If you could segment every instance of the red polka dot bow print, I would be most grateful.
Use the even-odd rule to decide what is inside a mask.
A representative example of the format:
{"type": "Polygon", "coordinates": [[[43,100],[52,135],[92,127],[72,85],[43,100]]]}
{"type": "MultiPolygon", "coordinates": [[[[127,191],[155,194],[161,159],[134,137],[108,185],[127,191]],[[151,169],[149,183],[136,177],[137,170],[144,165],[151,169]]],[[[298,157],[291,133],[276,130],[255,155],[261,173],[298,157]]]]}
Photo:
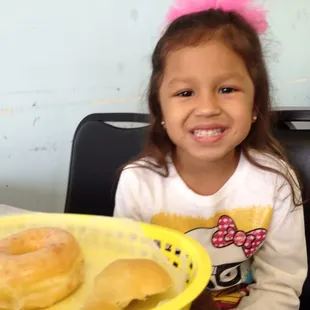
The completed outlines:
{"type": "Polygon", "coordinates": [[[222,248],[233,244],[238,247],[242,247],[245,254],[247,258],[257,251],[259,247],[264,241],[266,239],[266,235],[267,231],[264,229],[257,229],[247,232],[242,231],[237,229],[233,219],[228,216],[222,216],[218,222],[218,230],[213,234],[212,241],[213,245],[218,248],[222,248]]]}

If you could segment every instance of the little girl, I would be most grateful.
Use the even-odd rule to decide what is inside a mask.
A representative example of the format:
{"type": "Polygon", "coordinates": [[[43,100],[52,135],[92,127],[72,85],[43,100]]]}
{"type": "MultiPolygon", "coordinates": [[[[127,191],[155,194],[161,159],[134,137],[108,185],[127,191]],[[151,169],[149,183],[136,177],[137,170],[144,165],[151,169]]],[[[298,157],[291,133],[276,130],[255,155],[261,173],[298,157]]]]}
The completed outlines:
{"type": "Polygon", "coordinates": [[[250,6],[246,0],[198,0],[187,3],[183,0],[170,10],[168,16],[171,22],[155,48],[152,59],[152,70],[148,99],[151,118],[150,134],[146,148],[138,160],[128,165],[121,174],[116,196],[115,215],[169,227],[187,234],[202,244],[212,258],[213,270],[208,287],[220,309],[281,310],[299,309],[299,298],[307,271],[307,262],[303,212],[298,181],[279,144],[271,134],[269,117],[270,105],[269,81],[259,37],[267,28],[264,10],[250,6]]]}

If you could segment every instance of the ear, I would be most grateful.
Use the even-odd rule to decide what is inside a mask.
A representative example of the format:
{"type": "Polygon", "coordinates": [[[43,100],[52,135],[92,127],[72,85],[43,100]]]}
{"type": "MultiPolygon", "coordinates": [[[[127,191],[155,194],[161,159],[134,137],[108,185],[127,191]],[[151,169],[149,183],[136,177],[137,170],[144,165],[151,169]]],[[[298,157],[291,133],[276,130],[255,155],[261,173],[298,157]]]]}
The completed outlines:
{"type": "Polygon", "coordinates": [[[257,119],[257,111],[256,113],[255,109],[253,109],[252,116],[252,123],[255,123],[257,119]]]}

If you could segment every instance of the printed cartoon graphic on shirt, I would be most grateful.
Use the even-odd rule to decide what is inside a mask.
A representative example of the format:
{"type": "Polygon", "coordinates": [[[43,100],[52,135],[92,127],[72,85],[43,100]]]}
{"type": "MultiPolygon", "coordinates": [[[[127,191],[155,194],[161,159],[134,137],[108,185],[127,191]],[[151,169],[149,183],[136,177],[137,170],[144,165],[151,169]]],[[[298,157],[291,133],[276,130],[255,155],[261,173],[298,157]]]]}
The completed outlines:
{"type": "Polygon", "coordinates": [[[211,293],[213,297],[213,300],[216,302],[217,308],[222,309],[235,309],[238,305],[243,297],[248,296],[249,296],[249,290],[247,289],[247,285],[243,284],[242,284],[235,287],[229,289],[218,291],[214,291],[211,293]]]}
{"type": "Polygon", "coordinates": [[[272,207],[253,206],[248,208],[241,208],[222,211],[208,218],[196,217],[178,214],[159,213],[153,216],[151,222],[155,224],[175,229],[188,235],[197,241],[207,249],[213,264],[213,268],[211,278],[207,288],[211,290],[217,303],[219,308],[224,309],[234,308],[240,302],[241,298],[248,295],[247,286],[253,282],[249,258],[259,249],[266,239],[267,230],[270,224],[272,213],[272,207]]]}

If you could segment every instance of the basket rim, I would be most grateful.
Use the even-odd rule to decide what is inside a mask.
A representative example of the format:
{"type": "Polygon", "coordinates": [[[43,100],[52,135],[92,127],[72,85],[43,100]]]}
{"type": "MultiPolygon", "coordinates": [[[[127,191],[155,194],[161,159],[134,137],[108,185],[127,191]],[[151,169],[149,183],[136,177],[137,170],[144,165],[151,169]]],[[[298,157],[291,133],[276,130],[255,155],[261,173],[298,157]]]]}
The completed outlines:
{"type": "MultiPolygon", "coordinates": [[[[155,308],[161,310],[182,309],[192,303],[202,292],[207,286],[207,281],[209,281],[211,274],[211,270],[210,266],[212,266],[210,257],[205,249],[195,240],[185,234],[169,228],[157,225],[141,222],[137,222],[146,234],[147,235],[150,230],[162,232],[167,235],[171,235],[183,241],[182,247],[186,247],[186,251],[192,255],[192,259],[197,267],[197,273],[191,284],[187,286],[183,292],[163,305],[155,308]]],[[[81,214],[59,213],[50,213],[33,212],[29,213],[23,213],[10,215],[6,215],[0,218],[0,227],[2,222],[6,222],[10,223],[10,220],[15,219],[29,219],[34,220],[34,217],[51,217],[49,216],[57,217],[80,218],[87,218],[96,217],[98,218],[103,217],[110,220],[117,220],[117,218],[95,215],[81,214]]],[[[154,237],[149,236],[150,238],[154,237]]]]}
{"type": "Polygon", "coordinates": [[[210,257],[207,252],[197,241],[190,237],[175,230],[157,225],[145,223],[139,223],[144,228],[151,227],[149,228],[159,230],[168,234],[176,236],[178,238],[182,239],[183,244],[189,254],[191,253],[194,262],[197,266],[197,273],[191,284],[185,288],[185,290],[179,295],[163,305],[155,308],[161,310],[182,309],[186,306],[193,302],[202,292],[206,288],[211,275],[211,269],[207,266],[212,266],[210,257]]]}

